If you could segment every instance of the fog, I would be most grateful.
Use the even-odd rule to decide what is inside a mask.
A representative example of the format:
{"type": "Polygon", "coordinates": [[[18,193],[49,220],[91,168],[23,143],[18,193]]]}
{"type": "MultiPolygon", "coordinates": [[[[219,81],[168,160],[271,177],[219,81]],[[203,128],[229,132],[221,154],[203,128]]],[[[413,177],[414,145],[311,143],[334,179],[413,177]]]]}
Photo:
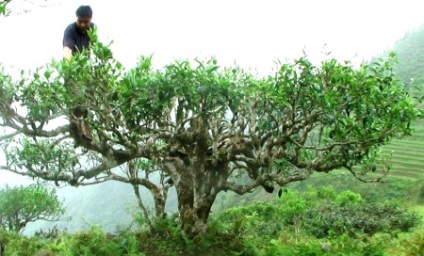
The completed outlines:
{"type": "Polygon", "coordinates": [[[33,5],[21,6],[31,0],[14,0],[10,5],[15,12],[8,17],[0,19],[0,28],[3,35],[0,44],[0,61],[7,66],[17,68],[30,68],[47,63],[53,58],[61,58],[63,30],[66,26],[75,20],[75,9],[81,4],[90,4],[94,10],[93,20],[98,26],[101,37],[105,42],[113,40],[112,48],[116,58],[127,66],[133,66],[141,54],[154,54],[156,63],[160,66],[174,59],[216,56],[222,65],[230,65],[234,63],[263,72],[269,72],[274,65],[273,61],[277,59],[283,60],[300,56],[304,49],[315,61],[323,57],[323,52],[331,51],[336,58],[360,61],[368,58],[388,48],[407,31],[415,28],[423,23],[422,8],[424,4],[419,1],[332,1],[328,0],[316,1],[248,0],[241,1],[207,0],[203,1],[189,0],[174,1],[170,0],[148,1],[125,0],[113,1],[89,0],[85,1],[59,0],[32,0],[49,7],[40,7],[33,5]],[[29,9],[29,12],[17,14],[23,9],[29,9]]]}

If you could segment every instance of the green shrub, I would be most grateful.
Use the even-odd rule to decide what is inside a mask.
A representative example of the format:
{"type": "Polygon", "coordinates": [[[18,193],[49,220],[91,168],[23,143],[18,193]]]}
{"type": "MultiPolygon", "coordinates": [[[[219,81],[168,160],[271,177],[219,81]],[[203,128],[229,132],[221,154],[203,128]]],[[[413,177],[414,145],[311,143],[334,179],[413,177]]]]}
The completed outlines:
{"type": "Polygon", "coordinates": [[[346,205],[356,205],[362,202],[362,198],[360,194],[353,192],[349,190],[344,190],[346,191],[343,191],[336,196],[335,201],[338,204],[343,206],[346,205]]]}
{"type": "Polygon", "coordinates": [[[78,232],[74,234],[65,235],[57,239],[55,244],[51,244],[48,248],[54,252],[56,252],[60,255],[69,255],[92,256],[113,256],[117,255],[138,256],[144,254],[138,253],[138,245],[135,236],[129,232],[124,232],[118,235],[107,233],[99,227],[93,226],[90,230],[86,231],[78,232]]]}
{"type": "Polygon", "coordinates": [[[259,238],[262,237],[276,237],[281,231],[283,227],[284,216],[281,214],[280,209],[277,205],[270,202],[259,202],[235,207],[223,212],[217,217],[216,221],[222,225],[224,232],[231,234],[236,234],[241,237],[247,237],[251,236],[259,238]]]}
{"type": "Polygon", "coordinates": [[[312,256],[324,256],[335,255],[340,256],[344,255],[349,256],[355,255],[362,256],[388,256],[384,251],[384,247],[380,240],[373,239],[366,242],[365,243],[366,237],[351,238],[347,235],[343,235],[329,239],[317,239],[313,237],[305,235],[297,236],[291,233],[282,232],[279,239],[272,239],[269,243],[262,245],[257,255],[273,255],[278,256],[282,255],[299,256],[311,255],[312,256]]]}
{"type": "Polygon", "coordinates": [[[414,255],[424,255],[424,227],[420,227],[422,228],[411,233],[407,233],[399,235],[398,239],[394,240],[389,244],[386,245],[386,250],[389,255],[405,256],[414,255]]]}
{"type": "Polygon", "coordinates": [[[370,236],[378,232],[394,233],[399,232],[406,232],[420,223],[420,217],[415,213],[407,211],[391,203],[363,203],[354,205],[342,205],[334,204],[329,207],[324,208],[318,205],[309,209],[306,213],[304,219],[304,225],[309,233],[318,238],[326,237],[331,234],[337,236],[345,233],[352,236],[362,232],[370,236]]]}
{"type": "Polygon", "coordinates": [[[224,226],[223,222],[211,220],[208,228],[205,234],[198,235],[193,238],[184,235],[179,222],[174,218],[168,218],[164,219],[155,220],[153,229],[149,231],[145,230],[138,233],[139,250],[149,256],[160,256],[165,255],[169,256],[190,255],[200,255],[204,256],[227,255],[251,256],[256,255],[253,251],[252,246],[245,242],[240,234],[232,232],[228,232],[227,226],[224,226]]]}
{"type": "Polygon", "coordinates": [[[263,237],[274,238],[282,231],[294,226],[295,233],[299,235],[301,229],[311,235],[320,238],[345,234],[354,237],[362,233],[371,236],[379,232],[394,234],[409,231],[421,222],[420,218],[417,213],[410,212],[394,203],[369,203],[362,199],[360,194],[347,190],[337,194],[331,187],[323,187],[316,189],[309,188],[305,193],[296,193],[292,191],[283,194],[277,203],[267,202],[261,202],[232,208],[222,213],[218,219],[229,233],[238,234],[244,237],[263,237]]]}
{"type": "MultiPolygon", "coordinates": [[[[312,201],[317,200],[321,202],[324,201],[333,201],[335,200],[337,196],[337,192],[336,191],[333,187],[329,186],[320,186],[316,187],[308,186],[306,190],[306,191],[305,195],[301,195],[307,199],[312,201]]],[[[296,193],[300,194],[299,192],[296,193]]]]}
{"type": "Polygon", "coordinates": [[[12,231],[8,232],[0,229],[0,236],[5,244],[5,255],[33,256],[38,251],[41,249],[46,248],[50,240],[46,239],[40,239],[37,237],[32,237],[22,236],[17,233],[12,231]]]}

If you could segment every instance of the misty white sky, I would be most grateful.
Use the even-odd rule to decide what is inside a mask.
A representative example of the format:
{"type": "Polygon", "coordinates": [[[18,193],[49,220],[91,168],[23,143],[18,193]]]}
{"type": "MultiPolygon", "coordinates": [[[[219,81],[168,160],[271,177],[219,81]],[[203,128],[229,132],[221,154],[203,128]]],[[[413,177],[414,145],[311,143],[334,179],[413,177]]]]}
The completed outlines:
{"type": "Polygon", "coordinates": [[[128,66],[133,66],[141,54],[154,54],[156,61],[160,67],[175,58],[187,58],[216,56],[219,62],[225,65],[235,63],[267,72],[274,66],[273,61],[277,59],[283,60],[300,56],[304,47],[312,59],[321,59],[323,50],[332,52],[338,58],[360,60],[379,53],[389,47],[407,31],[415,28],[424,23],[424,2],[418,0],[374,1],[364,0],[215,0],[157,0],[153,1],[131,0],[110,1],[100,0],[13,0],[10,5],[17,10],[31,9],[31,12],[0,19],[0,30],[3,36],[0,42],[0,61],[9,66],[25,68],[44,64],[52,58],[61,58],[63,30],[67,25],[75,20],[75,9],[81,4],[90,4],[94,12],[93,21],[98,25],[100,33],[105,42],[114,40],[112,47],[116,58],[128,66]],[[54,3],[57,5],[42,8],[29,4],[30,1],[44,4],[54,3]]]}
{"type": "MultiPolygon", "coordinates": [[[[94,13],[93,20],[98,26],[100,35],[105,43],[113,39],[112,49],[116,58],[128,67],[134,66],[139,56],[154,54],[154,62],[156,66],[161,67],[175,59],[191,59],[195,57],[207,58],[214,55],[222,65],[231,65],[235,63],[245,68],[267,73],[275,66],[274,61],[278,59],[282,61],[301,56],[303,48],[311,58],[316,61],[324,57],[323,52],[331,51],[333,56],[358,62],[378,54],[389,48],[406,33],[424,24],[424,1],[416,0],[390,0],[386,1],[374,0],[242,0],[123,0],[117,1],[95,0],[13,0],[9,5],[16,12],[26,9],[28,12],[0,18],[0,61],[7,70],[18,69],[29,69],[46,64],[52,59],[62,59],[62,40],[65,27],[75,20],[75,9],[82,4],[91,4],[94,13]],[[43,4],[43,8],[31,3],[43,4]]],[[[0,170],[0,185],[12,180],[0,170]]]]}

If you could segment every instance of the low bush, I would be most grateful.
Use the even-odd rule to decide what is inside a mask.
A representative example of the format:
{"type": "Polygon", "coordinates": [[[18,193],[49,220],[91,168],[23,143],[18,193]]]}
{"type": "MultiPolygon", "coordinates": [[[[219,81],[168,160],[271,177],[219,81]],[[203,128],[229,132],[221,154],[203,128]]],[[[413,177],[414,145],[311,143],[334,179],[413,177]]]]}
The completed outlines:
{"type": "Polygon", "coordinates": [[[311,234],[318,238],[326,237],[331,234],[337,236],[345,233],[351,236],[355,236],[359,232],[371,236],[379,232],[395,234],[399,232],[407,232],[420,223],[420,218],[418,214],[406,210],[390,203],[364,203],[355,205],[344,205],[332,204],[331,207],[323,207],[317,205],[308,209],[304,216],[304,228],[311,234]]]}
{"type": "Polygon", "coordinates": [[[240,234],[233,232],[222,232],[225,228],[218,222],[212,220],[206,233],[192,238],[185,236],[182,231],[179,224],[174,217],[173,218],[165,219],[156,220],[152,231],[148,231],[138,232],[139,250],[147,255],[152,256],[160,256],[165,255],[169,256],[190,255],[200,255],[204,256],[227,255],[252,256],[256,255],[253,249],[246,244],[240,234]]]}
{"type": "Polygon", "coordinates": [[[362,199],[360,195],[351,191],[345,191],[338,194],[328,187],[316,189],[309,188],[305,193],[288,191],[276,202],[264,202],[235,207],[223,212],[218,218],[226,229],[230,232],[247,236],[265,236],[273,238],[282,231],[293,228],[297,235],[301,230],[317,238],[322,238],[346,234],[353,237],[363,233],[369,236],[379,233],[386,233],[395,234],[409,231],[421,222],[420,216],[414,212],[410,212],[396,204],[391,202],[379,203],[371,203],[362,199]]]}
{"type": "Polygon", "coordinates": [[[5,255],[33,256],[36,252],[44,248],[46,248],[48,243],[50,243],[50,240],[40,239],[37,237],[30,237],[19,235],[18,233],[11,231],[0,230],[0,236],[2,239],[5,246],[5,255]]]}
{"type": "Polygon", "coordinates": [[[154,226],[147,228],[140,222],[140,229],[136,232],[132,226],[113,234],[107,233],[99,227],[95,226],[88,230],[71,234],[54,229],[44,232],[38,232],[34,237],[26,237],[12,232],[0,231],[0,235],[6,244],[6,255],[32,256],[36,255],[43,256],[77,255],[84,256],[108,255],[137,256],[147,255],[152,256],[208,255],[239,256],[270,255],[365,255],[372,256],[399,255],[424,255],[424,228],[409,232],[420,223],[419,215],[414,212],[410,212],[394,203],[370,203],[357,194],[351,191],[336,193],[329,186],[316,189],[310,188],[302,193],[288,190],[281,194],[281,198],[271,202],[258,202],[231,208],[223,212],[216,218],[211,219],[207,233],[190,238],[183,234],[178,218],[172,217],[164,219],[154,220],[154,226]]]}
{"type": "Polygon", "coordinates": [[[114,256],[118,255],[137,256],[145,255],[138,252],[138,242],[133,233],[125,231],[118,235],[107,233],[99,227],[93,225],[90,230],[76,233],[74,234],[65,236],[59,239],[57,243],[49,248],[53,251],[60,252],[61,255],[70,255],[93,256],[114,256]]]}
{"type": "Polygon", "coordinates": [[[421,229],[414,232],[400,235],[398,239],[393,241],[388,247],[386,244],[387,251],[389,255],[405,256],[414,255],[424,255],[424,228],[421,229]]]}

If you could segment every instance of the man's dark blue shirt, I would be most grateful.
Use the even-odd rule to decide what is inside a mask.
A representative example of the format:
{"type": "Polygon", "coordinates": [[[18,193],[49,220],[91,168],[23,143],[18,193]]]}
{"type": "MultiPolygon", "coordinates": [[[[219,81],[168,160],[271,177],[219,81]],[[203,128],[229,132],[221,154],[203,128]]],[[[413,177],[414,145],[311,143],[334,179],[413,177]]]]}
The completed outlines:
{"type": "MultiPolygon", "coordinates": [[[[75,23],[72,23],[65,29],[63,41],[63,47],[68,46],[71,50],[74,55],[77,51],[81,51],[88,48],[90,41],[89,35],[87,33],[83,33],[77,26],[77,22],[73,22],[75,23]]],[[[94,23],[90,23],[90,28],[94,28],[94,23]]]]}

